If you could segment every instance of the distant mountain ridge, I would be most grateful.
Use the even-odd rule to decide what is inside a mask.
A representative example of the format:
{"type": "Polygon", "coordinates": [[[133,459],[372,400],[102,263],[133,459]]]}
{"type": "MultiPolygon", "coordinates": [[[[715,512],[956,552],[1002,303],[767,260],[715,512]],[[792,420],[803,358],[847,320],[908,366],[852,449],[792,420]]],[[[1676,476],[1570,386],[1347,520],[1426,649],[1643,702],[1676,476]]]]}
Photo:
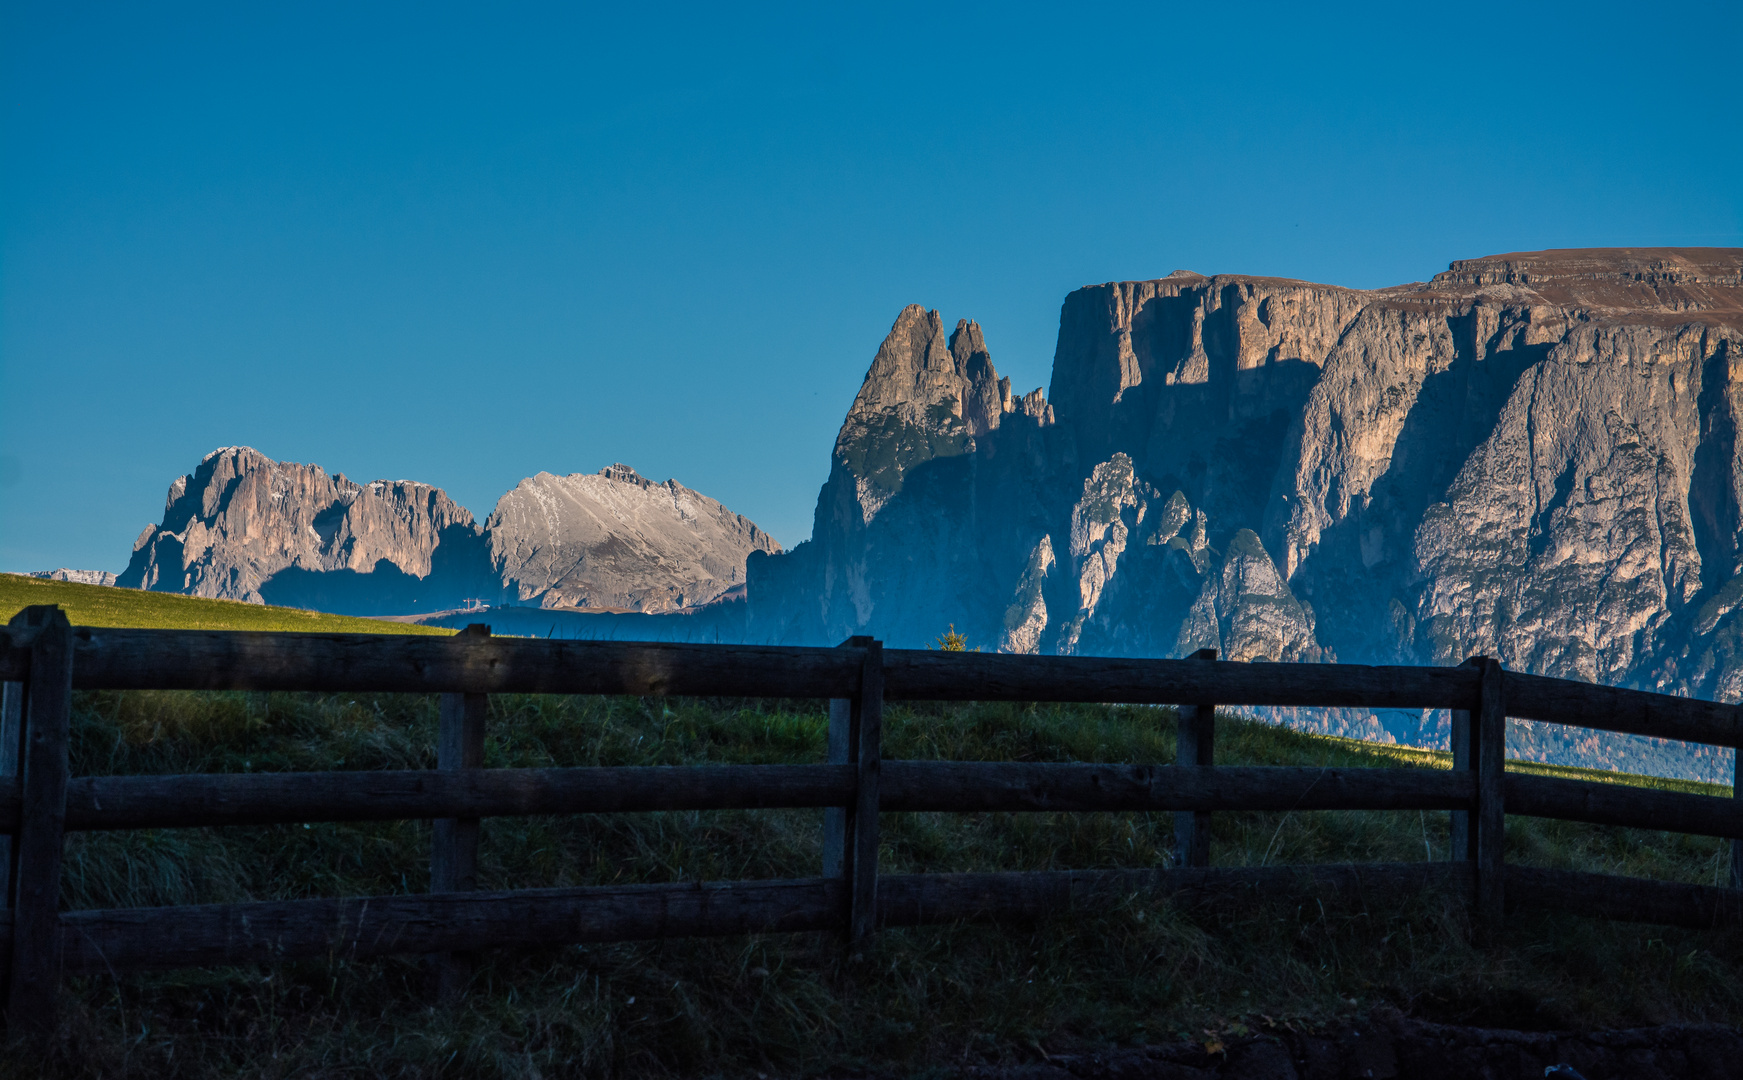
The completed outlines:
{"type": "Polygon", "coordinates": [[[60,568],[54,570],[30,572],[24,576],[48,580],[106,586],[115,586],[118,575],[108,571],[60,568]]]}
{"type": "Polygon", "coordinates": [[[504,496],[483,526],[439,488],[410,481],[355,482],[314,465],[275,461],[248,447],[225,447],[207,454],[195,471],[170,485],[163,521],[143,530],[118,584],[129,587],[310,608],[352,615],[408,615],[503,601],[557,608],[670,612],[707,604],[743,586],[745,557],[752,551],[779,552],[779,545],[748,520],[672,479],[657,485],[618,463],[595,475],[538,473],[504,496]]]}
{"type": "MultiPolygon", "coordinates": [[[[1231,660],[1451,664],[1484,653],[1516,669],[1735,702],[1743,692],[1743,249],[1600,249],[1517,253],[1454,262],[1430,281],[1368,291],[1267,277],[1187,273],[1083,287],[1064,298],[1050,387],[1019,396],[995,368],[981,326],[911,304],[897,315],[843,421],[808,541],[784,553],[750,522],[672,481],[656,485],[617,465],[594,476],[538,474],[506,494],[482,527],[435,489],[403,482],[362,485],[237,449],[216,452],[171,491],[164,523],[143,533],[122,583],[368,614],[431,612],[484,600],[515,633],[828,645],[867,632],[897,647],[922,647],[952,624],[976,646],[1020,653],[1180,656],[1208,646],[1231,660]],[[654,612],[654,616],[569,617],[573,610],[654,612]]],[[[1539,760],[1729,780],[1730,753],[1522,723],[1510,725],[1510,748],[1539,760]]],[[[1274,709],[1274,718],[1312,731],[1444,746],[1444,714],[1274,709]]]]}

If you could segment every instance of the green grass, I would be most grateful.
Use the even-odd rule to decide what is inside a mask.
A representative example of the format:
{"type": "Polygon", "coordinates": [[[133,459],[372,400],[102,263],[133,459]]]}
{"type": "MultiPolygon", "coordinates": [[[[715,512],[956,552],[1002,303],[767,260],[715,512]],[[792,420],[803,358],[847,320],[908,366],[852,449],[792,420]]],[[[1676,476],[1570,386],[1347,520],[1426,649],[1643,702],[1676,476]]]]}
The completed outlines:
{"type": "MultiPolygon", "coordinates": [[[[1017,926],[967,925],[889,930],[855,963],[825,934],[489,951],[460,1005],[437,1010],[426,1003],[418,957],[77,979],[69,984],[65,1029],[48,1059],[11,1057],[11,1075],[121,1076],[456,1077],[922,1074],[949,1064],[1034,1060],[1040,1051],[1322,1023],[1384,1004],[1427,1018],[1511,1027],[1743,1020],[1743,935],[1594,922],[1550,913],[1513,916],[1498,947],[1474,950],[1458,900],[1430,894],[1387,903],[1295,892],[1210,911],[1134,895],[1111,910],[1017,926]]],[[[431,766],[435,703],[427,697],[232,693],[90,692],[75,701],[75,774],[431,766]]],[[[101,907],[423,891],[427,885],[427,822],[70,835],[64,869],[68,907],[101,907]]],[[[820,812],[758,811],[494,819],[483,825],[483,888],[815,875],[820,861],[820,812]]],[[[696,699],[492,697],[487,766],[815,761],[825,751],[822,703],[696,699]]],[[[1158,866],[1168,861],[1170,814],[885,814],[882,865],[889,872],[1158,866]]],[[[885,724],[887,757],[1051,761],[1170,762],[1174,753],[1172,712],[1146,708],[966,704],[891,708],[885,724]]],[[[1445,858],[1445,813],[1214,814],[1213,861],[1224,865],[1445,858]]],[[[1518,862],[1712,883],[1728,874],[1727,846],[1710,839],[1510,818],[1507,856],[1518,862]]],[[[1219,716],[1218,761],[1233,764],[1444,767],[1433,754],[1307,735],[1219,716]]]]}
{"type": "Polygon", "coordinates": [[[209,630],[295,631],[339,633],[401,633],[451,635],[453,630],[239,602],[33,578],[15,574],[0,574],[0,617],[8,620],[28,605],[61,605],[74,625],[209,630]]]}
{"type": "MultiPolygon", "coordinates": [[[[1612,783],[1653,789],[1722,797],[1732,797],[1732,786],[1675,778],[1661,777],[1513,759],[1508,759],[1507,770],[1534,775],[1612,783]]],[[[1376,762],[1406,766],[1451,769],[1453,755],[1448,751],[1438,751],[1388,744],[1380,744],[1333,736],[1314,736],[1315,740],[1344,745],[1353,752],[1363,755],[1376,762]]]]}

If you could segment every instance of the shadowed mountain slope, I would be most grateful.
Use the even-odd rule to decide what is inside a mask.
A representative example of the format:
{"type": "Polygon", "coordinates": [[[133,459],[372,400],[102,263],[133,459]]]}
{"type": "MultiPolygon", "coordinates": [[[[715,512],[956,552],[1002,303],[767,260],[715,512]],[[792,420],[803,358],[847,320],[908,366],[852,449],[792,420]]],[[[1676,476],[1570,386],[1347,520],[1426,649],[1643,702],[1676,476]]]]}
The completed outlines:
{"type": "MultiPolygon", "coordinates": [[[[1743,461],[1735,435],[1743,402],[1743,250],[1621,249],[1521,253],[1458,262],[1429,282],[1368,291],[1268,278],[1188,273],[1080,288],[1064,300],[1050,391],[1016,400],[996,374],[978,326],[964,321],[946,343],[940,316],[911,306],[900,314],[844,424],[809,544],[749,564],[752,638],[827,643],[870,632],[896,645],[921,645],[953,622],[975,644],[1007,651],[1172,656],[1214,646],[1228,659],[1450,664],[1483,652],[1517,669],[1735,700],[1743,696],[1743,461]]],[[[1419,741],[1433,737],[1432,719],[1385,717],[1372,733],[1419,741]]]]}

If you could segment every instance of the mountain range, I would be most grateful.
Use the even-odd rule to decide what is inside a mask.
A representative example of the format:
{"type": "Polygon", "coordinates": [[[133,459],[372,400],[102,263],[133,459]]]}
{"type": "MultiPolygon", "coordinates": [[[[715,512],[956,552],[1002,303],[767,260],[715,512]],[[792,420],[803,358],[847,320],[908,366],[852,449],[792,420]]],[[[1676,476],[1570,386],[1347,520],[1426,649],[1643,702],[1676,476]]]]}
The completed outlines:
{"type": "MultiPolygon", "coordinates": [[[[784,552],[750,522],[673,481],[657,486],[619,465],[592,476],[534,476],[506,495],[482,527],[437,489],[401,481],[363,485],[236,448],[216,452],[171,489],[164,521],[142,535],[121,584],[368,613],[429,612],[475,600],[550,613],[552,633],[832,644],[858,632],[917,648],[953,625],[978,647],[1026,653],[1180,656],[1208,646],[1230,660],[1452,664],[1485,653],[1516,669],[1727,700],[1743,697],[1743,249],[1597,249],[1519,253],[1456,262],[1431,280],[1369,291],[1265,277],[1187,273],[1081,287],[1063,300],[1050,387],[1019,395],[997,371],[981,326],[914,305],[899,312],[841,426],[809,540],[784,552]],[[632,624],[557,616],[568,610],[664,613],[632,624]]],[[[1280,716],[1320,730],[1428,744],[1444,740],[1444,715],[1280,716]]],[[[1544,733],[1536,757],[1626,764],[1669,753],[1642,740],[1562,745],[1544,733]]],[[[1663,769],[1705,775],[1719,759],[1692,749],[1663,769]]]]}
{"type": "MultiPolygon", "coordinates": [[[[859,632],[914,646],[953,624],[973,642],[1000,651],[1175,656],[1210,646],[1232,660],[1450,664],[1485,653],[1516,669],[1727,700],[1743,698],[1743,447],[1736,438],[1743,400],[1743,249],[1618,249],[1520,253],[1456,262],[1430,281],[1370,291],[1262,277],[1176,272],[1163,279],[1087,286],[1064,299],[1050,388],[1018,398],[997,374],[979,326],[908,307],[881,347],[841,430],[809,543],[749,562],[747,635],[755,640],[831,642],[859,632]]],[[[1444,715],[1319,716],[1290,719],[1345,734],[1444,743],[1444,715]]],[[[1663,748],[1601,738],[1605,753],[1661,758],[1663,748]]],[[[1713,753],[1690,747],[1675,767],[1703,773],[1719,767],[1713,753]]],[[[1544,754],[1590,760],[1600,749],[1567,744],[1544,754]]]]}
{"type": "Polygon", "coordinates": [[[171,484],[161,524],[146,526],[117,585],[363,615],[414,615],[503,604],[605,612],[679,612],[742,595],[746,557],[752,552],[780,552],[779,545],[747,519],[671,479],[657,484],[619,463],[592,475],[537,473],[504,495],[483,525],[439,488],[405,480],[360,484],[312,465],[275,461],[248,447],[226,447],[208,454],[194,471],[171,484]]]}

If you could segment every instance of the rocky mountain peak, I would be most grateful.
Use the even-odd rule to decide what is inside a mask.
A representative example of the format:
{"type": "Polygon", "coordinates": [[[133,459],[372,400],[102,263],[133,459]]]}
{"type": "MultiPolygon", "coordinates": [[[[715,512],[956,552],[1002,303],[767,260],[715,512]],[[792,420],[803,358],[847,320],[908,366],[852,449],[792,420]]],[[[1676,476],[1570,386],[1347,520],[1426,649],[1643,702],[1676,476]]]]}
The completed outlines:
{"type": "MultiPolygon", "coordinates": [[[[995,427],[1003,410],[998,380],[978,324],[963,319],[946,338],[940,313],[912,304],[902,310],[877,352],[848,414],[849,422],[863,428],[915,427],[959,441],[995,427]]],[[[838,454],[857,438],[845,428],[837,443],[838,454]]]]}
{"type": "Polygon", "coordinates": [[[500,499],[485,525],[492,567],[514,601],[552,608],[653,612],[674,611],[706,604],[744,584],[746,561],[751,552],[778,553],[781,546],[748,519],[671,479],[660,484],[646,479],[624,464],[615,464],[597,473],[558,476],[544,471],[523,481],[500,499]]]}
{"type": "Polygon", "coordinates": [[[507,599],[549,607],[666,612],[705,604],[742,587],[749,552],[779,552],[780,546],[748,520],[671,479],[657,484],[618,462],[595,474],[560,477],[540,472],[504,496],[483,528],[443,491],[424,483],[380,480],[361,485],[318,466],[276,461],[250,447],[224,447],[205,456],[195,471],[171,483],[162,524],[145,527],[120,585],[358,614],[418,614],[507,599]]]}
{"type": "Polygon", "coordinates": [[[147,527],[137,541],[128,569],[118,578],[120,585],[255,602],[267,601],[267,584],[283,571],[371,573],[383,564],[414,579],[431,575],[433,554],[444,539],[476,538],[477,530],[470,513],[436,487],[407,481],[377,481],[363,486],[313,465],[274,461],[251,447],[225,447],[207,454],[193,473],[177,478],[168,491],[163,523],[147,527]]]}
{"type": "Polygon", "coordinates": [[[975,440],[997,429],[1005,413],[1020,411],[1035,417],[1050,416],[1038,391],[1030,398],[1014,399],[1008,379],[998,376],[978,323],[963,318],[947,338],[939,312],[911,304],[902,310],[874,357],[836,441],[835,460],[851,479],[861,521],[870,521],[889,497],[901,490],[907,474],[927,461],[973,452],[975,440]]]}
{"type": "Polygon", "coordinates": [[[620,463],[615,463],[599,471],[599,475],[615,482],[631,484],[644,488],[655,486],[653,482],[642,477],[630,466],[620,463]]]}

